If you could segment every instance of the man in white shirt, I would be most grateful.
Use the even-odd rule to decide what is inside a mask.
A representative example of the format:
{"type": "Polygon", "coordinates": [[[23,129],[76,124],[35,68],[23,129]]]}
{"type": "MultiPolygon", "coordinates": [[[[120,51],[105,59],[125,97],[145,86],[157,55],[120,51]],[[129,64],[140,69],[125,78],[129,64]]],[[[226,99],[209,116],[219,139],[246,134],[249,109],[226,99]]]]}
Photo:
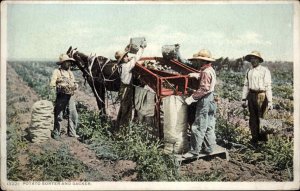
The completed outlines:
{"type": "Polygon", "coordinates": [[[271,74],[268,68],[260,65],[263,61],[263,59],[258,51],[252,51],[251,53],[245,56],[245,60],[246,60],[252,64],[252,68],[247,71],[245,78],[243,90],[242,95],[243,107],[248,107],[250,113],[250,117],[249,124],[251,132],[252,137],[251,142],[254,145],[256,145],[258,141],[267,141],[267,135],[260,132],[260,118],[263,118],[265,113],[267,109],[270,110],[272,109],[272,97],[271,74]]]}
{"type": "Polygon", "coordinates": [[[134,67],[136,63],[141,57],[143,53],[146,46],[146,42],[140,46],[140,48],[135,56],[131,58],[129,58],[128,53],[128,51],[118,51],[115,53],[115,57],[117,61],[120,66],[120,71],[121,85],[119,93],[120,102],[120,106],[117,118],[116,126],[114,126],[118,129],[122,126],[128,125],[129,121],[130,121],[132,116],[133,102],[133,95],[134,97],[132,82],[132,70],[134,67]]]}

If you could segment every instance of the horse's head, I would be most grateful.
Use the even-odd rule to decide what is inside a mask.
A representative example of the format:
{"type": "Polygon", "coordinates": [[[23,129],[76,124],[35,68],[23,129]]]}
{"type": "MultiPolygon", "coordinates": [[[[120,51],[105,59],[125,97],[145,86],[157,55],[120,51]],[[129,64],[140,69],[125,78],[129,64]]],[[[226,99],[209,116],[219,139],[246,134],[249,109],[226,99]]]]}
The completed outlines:
{"type": "Polygon", "coordinates": [[[70,46],[66,53],[67,55],[75,60],[76,61],[72,63],[71,68],[75,69],[76,68],[80,68],[78,69],[82,70],[87,67],[87,63],[88,63],[87,61],[88,57],[84,54],[79,52],[78,50],[77,52],[77,48],[72,48],[72,46],[70,46]]]}
{"type": "Polygon", "coordinates": [[[83,72],[83,76],[88,78],[86,79],[96,81],[103,83],[105,83],[107,89],[110,90],[114,91],[119,88],[120,80],[118,69],[118,65],[116,61],[113,61],[105,57],[101,56],[92,55],[88,56],[78,51],[77,48],[72,48],[72,46],[70,46],[66,53],[69,57],[73,58],[75,61],[72,67],[73,68],[78,68],[83,72]]]}

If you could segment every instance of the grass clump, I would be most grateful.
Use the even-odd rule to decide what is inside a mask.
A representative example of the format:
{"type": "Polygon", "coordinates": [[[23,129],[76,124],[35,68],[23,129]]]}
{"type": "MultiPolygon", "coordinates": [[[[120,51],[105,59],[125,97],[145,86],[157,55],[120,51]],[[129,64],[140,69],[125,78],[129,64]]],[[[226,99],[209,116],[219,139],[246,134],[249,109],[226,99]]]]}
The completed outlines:
{"type": "MultiPolygon", "coordinates": [[[[266,166],[270,167],[275,171],[286,171],[288,174],[290,180],[294,179],[293,178],[293,140],[291,140],[285,137],[275,136],[268,138],[270,139],[266,142],[260,142],[260,143],[257,147],[257,148],[248,147],[248,149],[241,150],[239,153],[240,159],[241,160],[245,163],[257,165],[261,164],[262,166],[266,166]]],[[[232,155],[234,157],[235,157],[233,153],[232,155]]]]}
{"type": "Polygon", "coordinates": [[[82,141],[88,143],[88,142],[93,136],[96,131],[101,131],[101,127],[102,128],[99,121],[99,114],[95,112],[87,111],[85,111],[80,113],[79,118],[80,123],[79,123],[77,131],[77,134],[81,137],[82,141]]]}
{"type": "Polygon", "coordinates": [[[34,178],[40,181],[55,181],[72,180],[84,172],[85,166],[82,162],[76,159],[71,155],[67,146],[63,145],[62,147],[57,150],[45,149],[41,154],[35,154],[31,153],[29,154],[30,158],[30,163],[29,161],[28,167],[32,172],[34,174],[39,174],[40,176],[34,178]]]}
{"type": "Polygon", "coordinates": [[[20,153],[27,147],[27,143],[22,137],[21,133],[15,125],[9,125],[7,128],[7,140],[6,144],[7,154],[7,179],[15,181],[24,179],[23,174],[20,168],[20,164],[19,157],[20,153]]]}
{"type": "Polygon", "coordinates": [[[217,118],[216,123],[216,134],[217,140],[219,140],[228,143],[228,142],[232,143],[243,144],[247,144],[250,140],[250,134],[249,130],[244,127],[240,127],[238,124],[234,124],[227,121],[229,120],[222,118],[217,118]]]}
{"type": "Polygon", "coordinates": [[[121,157],[131,160],[135,161],[137,163],[138,179],[140,181],[164,181],[168,180],[169,181],[178,179],[177,165],[173,157],[163,153],[161,142],[155,137],[151,135],[144,124],[140,124],[132,123],[127,128],[123,129],[115,139],[116,139],[118,143],[115,147],[121,157]]]}
{"type": "Polygon", "coordinates": [[[241,99],[241,94],[245,75],[240,73],[235,73],[231,72],[221,71],[220,75],[218,77],[222,82],[221,84],[217,84],[216,87],[216,91],[220,97],[224,98],[228,98],[229,101],[236,101],[241,99]]]}
{"type": "Polygon", "coordinates": [[[130,160],[136,162],[137,180],[140,181],[164,181],[168,180],[170,181],[179,179],[177,169],[178,171],[178,166],[173,158],[163,153],[162,146],[160,140],[151,134],[151,127],[140,123],[132,123],[127,126],[122,128],[119,132],[113,134],[109,132],[113,123],[109,121],[99,123],[101,119],[98,114],[90,114],[87,110],[85,114],[81,116],[81,125],[79,130],[78,128],[78,134],[85,137],[85,141],[89,143],[89,147],[96,152],[97,157],[108,160],[130,160]]]}
{"type": "Polygon", "coordinates": [[[264,156],[265,161],[279,170],[284,170],[288,168],[293,170],[293,140],[290,140],[284,137],[274,136],[275,137],[270,137],[270,138],[266,144],[262,145],[261,151],[264,156]]]}

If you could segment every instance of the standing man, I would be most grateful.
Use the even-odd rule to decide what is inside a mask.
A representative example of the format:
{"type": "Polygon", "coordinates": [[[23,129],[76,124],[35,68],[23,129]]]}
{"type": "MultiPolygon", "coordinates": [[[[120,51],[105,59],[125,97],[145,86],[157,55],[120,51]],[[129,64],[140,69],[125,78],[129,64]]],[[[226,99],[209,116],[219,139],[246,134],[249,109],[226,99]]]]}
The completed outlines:
{"type": "Polygon", "coordinates": [[[250,113],[250,117],[249,124],[251,132],[252,137],[251,142],[255,147],[258,141],[267,141],[267,135],[260,132],[260,118],[263,118],[266,111],[266,109],[271,110],[272,108],[272,95],[271,78],[271,74],[268,68],[260,65],[263,61],[263,59],[258,51],[252,51],[251,53],[245,56],[246,60],[252,64],[252,68],[247,71],[245,78],[243,90],[242,95],[243,107],[248,107],[250,113]]]}
{"type": "Polygon", "coordinates": [[[199,87],[190,97],[186,98],[185,102],[189,105],[194,102],[197,102],[195,120],[191,128],[192,133],[191,136],[191,150],[188,152],[193,155],[198,155],[201,151],[207,154],[212,153],[214,148],[216,144],[215,127],[215,122],[216,104],[214,101],[214,89],[216,82],[216,75],[215,71],[212,67],[212,61],[216,61],[212,57],[210,51],[203,49],[197,53],[192,56],[194,57],[188,60],[192,61],[189,63],[199,68],[199,73],[190,73],[189,76],[199,79],[199,87]]]}
{"type": "Polygon", "coordinates": [[[76,130],[78,122],[78,114],[76,108],[75,102],[73,96],[75,91],[78,87],[78,84],[75,83],[75,79],[73,74],[70,69],[70,67],[74,59],[69,57],[67,54],[61,54],[57,63],[60,67],[54,70],[53,73],[50,84],[51,87],[56,88],[56,98],[54,110],[54,129],[51,135],[54,139],[58,139],[61,133],[61,128],[63,117],[63,113],[68,107],[68,114],[69,112],[68,121],[68,125],[67,130],[68,136],[73,137],[80,137],[76,134],[76,130]]]}
{"type": "Polygon", "coordinates": [[[146,46],[146,42],[144,41],[145,42],[141,44],[140,48],[135,56],[131,58],[129,58],[128,53],[128,51],[117,51],[115,54],[115,58],[116,58],[119,65],[120,71],[121,85],[119,93],[120,103],[120,107],[117,118],[116,128],[118,129],[122,126],[127,125],[130,121],[132,116],[133,102],[133,97],[134,95],[132,83],[132,70],[134,67],[136,63],[141,57],[143,53],[146,46]]]}

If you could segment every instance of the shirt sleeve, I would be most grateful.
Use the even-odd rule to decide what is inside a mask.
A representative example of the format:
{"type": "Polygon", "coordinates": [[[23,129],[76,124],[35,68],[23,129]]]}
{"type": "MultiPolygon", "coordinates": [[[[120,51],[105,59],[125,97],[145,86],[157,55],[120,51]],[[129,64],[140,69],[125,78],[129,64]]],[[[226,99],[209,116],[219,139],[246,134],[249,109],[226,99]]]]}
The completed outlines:
{"type": "Polygon", "coordinates": [[[127,63],[126,62],[127,68],[130,72],[133,68],[134,68],[135,64],[138,60],[140,60],[141,57],[144,51],[144,49],[142,48],[140,48],[136,55],[127,63]]]}
{"type": "Polygon", "coordinates": [[[264,78],[264,82],[266,91],[266,97],[267,95],[268,102],[271,102],[272,104],[272,87],[271,82],[272,84],[271,75],[271,74],[269,70],[267,68],[265,74],[264,78]]]}
{"type": "Polygon", "coordinates": [[[56,82],[58,78],[58,71],[56,68],[53,72],[50,82],[50,87],[55,88],[56,86],[56,82]]]}
{"type": "Polygon", "coordinates": [[[198,100],[200,99],[207,94],[208,94],[211,86],[212,77],[209,73],[205,72],[202,72],[200,76],[200,82],[199,89],[195,92],[192,94],[193,99],[198,100]]]}
{"type": "Polygon", "coordinates": [[[249,92],[249,83],[248,78],[249,70],[248,70],[245,77],[243,89],[242,96],[242,100],[246,99],[249,92]]]}

